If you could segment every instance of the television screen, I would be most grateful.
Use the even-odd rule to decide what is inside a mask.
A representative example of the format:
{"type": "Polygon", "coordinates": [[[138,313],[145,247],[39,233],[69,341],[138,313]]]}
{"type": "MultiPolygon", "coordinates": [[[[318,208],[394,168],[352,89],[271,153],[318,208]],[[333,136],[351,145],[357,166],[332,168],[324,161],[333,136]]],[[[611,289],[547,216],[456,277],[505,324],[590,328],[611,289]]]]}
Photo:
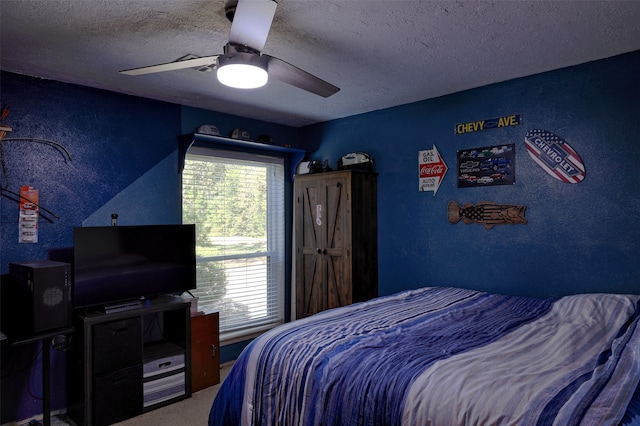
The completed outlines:
{"type": "Polygon", "coordinates": [[[138,226],[82,227],[74,228],[74,256],[73,265],[74,309],[105,306],[161,295],[179,294],[196,287],[195,244],[195,225],[143,225],[138,226]]]}

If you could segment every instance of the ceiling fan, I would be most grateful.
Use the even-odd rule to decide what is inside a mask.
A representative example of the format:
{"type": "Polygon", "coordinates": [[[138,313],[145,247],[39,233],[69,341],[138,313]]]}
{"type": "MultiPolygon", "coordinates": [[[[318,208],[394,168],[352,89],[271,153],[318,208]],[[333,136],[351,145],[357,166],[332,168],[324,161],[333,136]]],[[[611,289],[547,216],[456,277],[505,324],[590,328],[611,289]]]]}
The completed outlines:
{"type": "Polygon", "coordinates": [[[260,53],[264,47],[274,17],[277,4],[275,0],[228,0],[225,9],[226,15],[232,22],[229,41],[224,47],[224,54],[194,58],[191,54],[173,62],[119,71],[121,74],[138,75],[198,67],[207,67],[217,70],[218,80],[225,85],[238,88],[255,88],[263,86],[270,77],[323,97],[328,97],[338,92],[339,88],[295,66],[275,57],[260,53]]]}

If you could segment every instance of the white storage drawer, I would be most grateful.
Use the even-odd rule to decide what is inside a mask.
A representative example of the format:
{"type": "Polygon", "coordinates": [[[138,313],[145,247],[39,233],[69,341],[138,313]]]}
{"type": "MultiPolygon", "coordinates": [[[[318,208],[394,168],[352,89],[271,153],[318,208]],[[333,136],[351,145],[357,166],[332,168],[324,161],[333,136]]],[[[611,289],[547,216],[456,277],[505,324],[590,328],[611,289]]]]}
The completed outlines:
{"type": "Polygon", "coordinates": [[[145,363],[143,367],[143,379],[150,378],[156,376],[163,375],[167,373],[185,368],[185,354],[177,354],[179,355],[169,356],[153,360],[145,363]]]}
{"type": "Polygon", "coordinates": [[[185,374],[184,371],[171,375],[143,382],[143,407],[146,408],[181,396],[185,394],[185,374]]]}

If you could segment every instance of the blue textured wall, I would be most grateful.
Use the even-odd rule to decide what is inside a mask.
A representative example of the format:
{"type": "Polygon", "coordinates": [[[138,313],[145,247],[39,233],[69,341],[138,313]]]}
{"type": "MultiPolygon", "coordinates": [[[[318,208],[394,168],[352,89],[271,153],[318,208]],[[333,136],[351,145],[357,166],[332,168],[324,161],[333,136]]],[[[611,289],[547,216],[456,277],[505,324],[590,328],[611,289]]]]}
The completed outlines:
{"type": "Polygon", "coordinates": [[[320,160],[328,159],[334,164],[341,155],[353,151],[366,151],[373,155],[378,173],[379,219],[379,270],[381,295],[428,285],[451,285],[510,294],[539,295],[558,295],[584,291],[640,292],[640,226],[640,189],[638,124],[640,119],[640,52],[630,54],[488,86],[443,97],[310,126],[304,129],[306,140],[319,148],[313,158],[320,160]],[[456,152],[463,149],[509,143],[516,146],[516,185],[457,189],[456,152]],[[530,159],[524,146],[524,136],[529,129],[545,129],[561,136],[579,153],[586,165],[587,177],[581,184],[565,184],[549,176],[530,159]],[[487,200],[499,203],[526,205],[527,225],[499,225],[488,231],[478,224],[448,224],[447,205],[450,200],[466,203],[487,200]],[[449,168],[438,193],[418,191],[417,152],[431,147],[435,144],[449,168]],[[455,124],[511,114],[523,114],[523,125],[458,135],[454,135],[455,124]]]}
{"type": "MultiPolygon", "coordinates": [[[[64,152],[52,145],[21,140],[2,142],[2,161],[5,167],[0,171],[1,187],[17,193],[23,184],[38,188],[40,204],[58,217],[42,212],[39,224],[39,244],[19,244],[18,239],[18,203],[5,191],[0,199],[1,244],[0,269],[2,274],[8,273],[8,263],[55,257],[73,245],[73,227],[83,225],[91,216],[90,225],[110,225],[110,213],[120,213],[121,223],[180,223],[180,180],[175,162],[163,173],[157,173],[139,190],[129,194],[129,199],[113,205],[114,210],[103,211],[100,216],[94,215],[103,206],[122,196],[132,184],[154,169],[176,150],[176,137],[181,131],[180,106],[13,74],[1,73],[1,104],[11,103],[11,112],[5,123],[14,129],[6,138],[40,138],[52,140],[64,146],[71,156],[71,162],[64,152]],[[176,208],[167,209],[165,205],[156,204],[158,199],[172,200],[176,208]],[[144,208],[138,203],[141,199],[150,202],[144,208]]],[[[25,418],[42,412],[40,400],[42,396],[40,346],[33,344],[18,348],[2,348],[2,422],[25,418]]],[[[58,409],[66,406],[64,355],[53,351],[53,408],[58,409]]]]}
{"type": "MultiPolygon", "coordinates": [[[[5,192],[0,198],[0,274],[8,274],[8,263],[60,257],[73,245],[73,227],[110,225],[112,212],[119,214],[118,225],[181,223],[181,181],[177,169],[177,136],[195,131],[201,124],[216,124],[227,137],[236,126],[249,130],[255,138],[264,133],[272,135],[278,143],[296,145],[298,130],[284,126],[208,111],[51,81],[2,72],[0,76],[0,103],[11,103],[11,112],[5,123],[14,130],[6,136],[13,138],[44,138],[62,144],[71,155],[71,162],[62,150],[52,145],[25,141],[6,141],[1,144],[2,165],[0,169],[1,187],[17,193],[22,185],[30,185],[40,190],[40,204],[58,217],[42,212],[39,224],[39,242],[35,244],[19,244],[18,239],[19,207],[14,197],[5,192]]],[[[39,343],[12,348],[2,345],[2,362],[0,423],[24,419],[42,413],[41,350],[39,343]]],[[[52,357],[53,410],[66,408],[65,369],[65,354],[53,350],[52,357]]],[[[237,356],[237,350],[229,355],[229,360],[237,356]]]]}
{"type": "MultiPolygon", "coordinates": [[[[62,144],[68,151],[73,161],[68,160],[62,151],[50,145],[25,141],[5,142],[1,146],[6,173],[2,173],[2,187],[18,193],[21,185],[30,185],[40,190],[40,205],[58,215],[59,220],[43,212],[39,227],[39,244],[18,244],[18,204],[5,196],[0,199],[0,212],[2,243],[1,271],[6,274],[9,262],[48,258],[50,250],[72,246],[72,227],[81,225],[85,219],[176,150],[176,137],[180,131],[180,106],[50,81],[2,73],[2,104],[11,103],[11,112],[6,122],[13,130],[6,138],[44,138],[62,144]]],[[[180,217],[167,218],[163,210],[109,212],[101,224],[110,225],[110,213],[117,213],[134,223],[155,223],[157,219],[179,223],[180,217]]],[[[148,192],[158,191],[157,185],[171,184],[171,198],[180,200],[177,167],[159,182],[150,182],[148,192]]]]}

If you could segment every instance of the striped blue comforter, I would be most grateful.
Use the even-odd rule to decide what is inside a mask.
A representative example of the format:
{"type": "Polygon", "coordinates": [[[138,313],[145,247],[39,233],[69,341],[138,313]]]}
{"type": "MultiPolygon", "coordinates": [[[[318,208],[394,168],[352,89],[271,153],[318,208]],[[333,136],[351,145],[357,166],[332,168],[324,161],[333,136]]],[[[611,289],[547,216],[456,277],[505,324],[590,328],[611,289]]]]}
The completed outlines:
{"type": "Polygon", "coordinates": [[[209,425],[508,425],[606,425],[619,423],[640,380],[640,328],[638,324],[640,296],[605,294],[586,294],[553,299],[542,299],[497,295],[463,289],[435,287],[409,291],[359,304],[328,311],[278,327],[253,341],[240,356],[221,387],[211,409],[209,425]]]}

